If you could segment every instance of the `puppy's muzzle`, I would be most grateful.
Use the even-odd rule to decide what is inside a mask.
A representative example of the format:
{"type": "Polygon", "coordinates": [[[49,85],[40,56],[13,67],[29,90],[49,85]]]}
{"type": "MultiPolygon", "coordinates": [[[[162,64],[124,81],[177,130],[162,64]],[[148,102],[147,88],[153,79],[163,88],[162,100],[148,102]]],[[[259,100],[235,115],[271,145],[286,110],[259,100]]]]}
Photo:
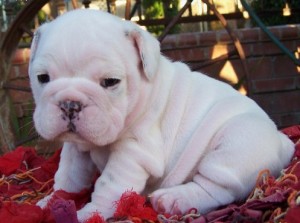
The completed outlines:
{"type": "Polygon", "coordinates": [[[60,101],[58,105],[63,113],[62,115],[62,119],[69,122],[67,128],[68,126],[69,131],[74,132],[76,132],[76,127],[73,121],[76,119],[77,120],[79,120],[79,116],[78,115],[82,110],[83,107],[81,102],[77,101],[65,100],[67,101],[60,101]]]}

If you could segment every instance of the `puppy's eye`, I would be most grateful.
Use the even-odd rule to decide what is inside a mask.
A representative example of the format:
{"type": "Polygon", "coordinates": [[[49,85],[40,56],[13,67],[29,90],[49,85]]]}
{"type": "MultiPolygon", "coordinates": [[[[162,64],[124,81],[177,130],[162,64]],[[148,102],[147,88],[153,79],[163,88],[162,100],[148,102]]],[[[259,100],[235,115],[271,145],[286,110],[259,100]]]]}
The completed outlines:
{"type": "Polygon", "coordinates": [[[120,83],[121,81],[120,79],[114,78],[105,78],[107,79],[103,79],[100,84],[101,84],[102,87],[107,88],[114,86],[120,83]]]}
{"type": "Polygon", "coordinates": [[[39,82],[42,84],[48,83],[50,80],[50,76],[47,74],[39,74],[37,77],[39,82]]]}

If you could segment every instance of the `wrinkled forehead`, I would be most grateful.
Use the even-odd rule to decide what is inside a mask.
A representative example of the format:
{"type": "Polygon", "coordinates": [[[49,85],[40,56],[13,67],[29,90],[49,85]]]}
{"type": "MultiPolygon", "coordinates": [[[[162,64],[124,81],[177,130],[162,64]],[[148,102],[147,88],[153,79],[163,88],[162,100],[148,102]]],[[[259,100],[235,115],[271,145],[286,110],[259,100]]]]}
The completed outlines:
{"type": "Polygon", "coordinates": [[[121,48],[126,47],[126,43],[124,45],[124,41],[127,42],[125,36],[125,31],[122,30],[120,26],[115,26],[107,28],[105,24],[99,23],[101,24],[84,23],[84,21],[79,22],[67,23],[60,23],[56,21],[47,25],[41,28],[38,47],[36,53],[42,52],[49,52],[54,51],[59,54],[69,54],[73,52],[79,52],[86,53],[87,51],[96,52],[103,51],[104,53],[107,48],[111,48],[111,51],[115,51],[121,48]]]}
{"type": "Polygon", "coordinates": [[[133,53],[133,49],[132,45],[126,37],[126,33],[124,29],[118,25],[103,30],[107,24],[101,24],[84,23],[83,21],[76,23],[65,22],[63,23],[54,21],[52,23],[44,25],[38,32],[36,38],[37,45],[31,62],[34,63],[46,64],[53,60],[57,65],[61,65],[62,67],[71,66],[75,69],[84,65],[94,60],[98,60],[110,64],[116,63],[120,66],[124,58],[133,53]]]}

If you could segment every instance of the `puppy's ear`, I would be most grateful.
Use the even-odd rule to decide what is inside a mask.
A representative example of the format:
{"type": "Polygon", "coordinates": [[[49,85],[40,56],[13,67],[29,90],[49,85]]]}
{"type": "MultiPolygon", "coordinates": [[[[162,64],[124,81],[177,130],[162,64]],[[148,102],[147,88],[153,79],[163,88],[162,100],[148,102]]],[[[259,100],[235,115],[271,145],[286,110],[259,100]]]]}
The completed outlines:
{"type": "Polygon", "coordinates": [[[34,34],[34,36],[31,44],[31,48],[30,55],[31,53],[30,59],[31,63],[33,61],[38,47],[39,42],[41,35],[41,31],[39,28],[34,34]]]}
{"type": "Polygon", "coordinates": [[[147,79],[151,81],[154,77],[157,72],[159,65],[161,55],[160,54],[160,45],[158,41],[149,33],[132,24],[131,25],[131,29],[125,32],[126,36],[127,36],[133,40],[133,43],[137,49],[137,51],[141,60],[143,68],[144,73],[147,79]]]}
{"type": "Polygon", "coordinates": [[[33,39],[31,44],[31,48],[30,48],[31,50],[30,55],[31,53],[30,59],[31,63],[33,61],[37,51],[40,40],[42,33],[42,29],[44,29],[47,25],[48,24],[44,24],[41,26],[35,31],[33,39]]]}

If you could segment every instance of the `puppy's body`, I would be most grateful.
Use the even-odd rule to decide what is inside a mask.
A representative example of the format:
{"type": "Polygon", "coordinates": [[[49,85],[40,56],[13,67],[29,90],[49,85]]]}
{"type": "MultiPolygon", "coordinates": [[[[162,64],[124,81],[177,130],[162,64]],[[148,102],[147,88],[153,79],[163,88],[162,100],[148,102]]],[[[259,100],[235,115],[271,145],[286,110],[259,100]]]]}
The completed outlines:
{"type": "MultiPolygon", "coordinates": [[[[138,192],[151,195],[151,202],[156,210],[175,214],[184,212],[193,207],[204,213],[219,206],[244,198],[252,189],[259,171],[266,168],[276,175],[289,161],[293,152],[293,143],[286,137],[277,131],[276,126],[260,108],[250,99],[241,95],[229,86],[197,72],[191,72],[187,66],[181,63],[173,63],[160,55],[158,42],[151,36],[134,25],[103,12],[77,10],[39,28],[33,44],[30,68],[30,75],[36,106],[34,117],[36,128],[41,135],[47,139],[60,138],[65,141],[61,156],[60,166],[55,176],[54,190],[63,189],[70,192],[77,192],[91,186],[91,181],[96,171],[100,170],[102,175],[97,179],[91,202],[79,211],[79,218],[84,221],[93,211],[98,211],[105,217],[111,217],[114,211],[113,203],[127,190],[133,189],[138,192]]],[[[46,205],[49,197],[38,203],[42,206],[46,205]]]]}

